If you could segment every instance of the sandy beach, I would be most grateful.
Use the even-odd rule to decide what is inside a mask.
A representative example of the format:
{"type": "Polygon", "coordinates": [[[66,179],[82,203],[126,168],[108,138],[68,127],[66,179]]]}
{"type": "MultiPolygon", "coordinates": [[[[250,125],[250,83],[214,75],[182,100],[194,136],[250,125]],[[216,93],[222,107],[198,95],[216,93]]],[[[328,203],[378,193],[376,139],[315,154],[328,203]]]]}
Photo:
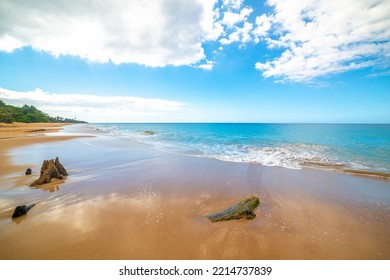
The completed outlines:
{"type": "Polygon", "coordinates": [[[85,125],[64,126],[60,133],[61,125],[46,124],[25,125],[19,124],[14,126],[0,125],[0,152],[1,156],[0,175],[0,259],[228,259],[390,259],[390,181],[304,168],[300,170],[263,166],[258,164],[226,162],[211,159],[181,156],[156,150],[149,146],[110,136],[85,125]],[[255,219],[212,223],[205,218],[207,214],[221,210],[251,195],[259,196],[261,202],[255,219]],[[38,177],[42,161],[58,156],[70,175],[62,182],[56,181],[42,187],[29,187],[30,183],[38,177]],[[16,205],[37,203],[26,216],[12,220],[11,215],[16,205]],[[30,176],[24,175],[26,168],[31,168],[33,172],[30,176]]]}
{"type": "Polygon", "coordinates": [[[59,131],[65,124],[53,123],[32,123],[28,124],[24,123],[18,123],[8,124],[0,123],[0,139],[1,143],[0,148],[0,172],[1,176],[5,174],[13,172],[17,172],[21,168],[19,166],[15,166],[10,160],[8,151],[16,147],[29,145],[37,143],[42,143],[54,141],[60,141],[74,138],[76,136],[58,136],[54,137],[45,135],[46,133],[55,132],[59,131]]]}

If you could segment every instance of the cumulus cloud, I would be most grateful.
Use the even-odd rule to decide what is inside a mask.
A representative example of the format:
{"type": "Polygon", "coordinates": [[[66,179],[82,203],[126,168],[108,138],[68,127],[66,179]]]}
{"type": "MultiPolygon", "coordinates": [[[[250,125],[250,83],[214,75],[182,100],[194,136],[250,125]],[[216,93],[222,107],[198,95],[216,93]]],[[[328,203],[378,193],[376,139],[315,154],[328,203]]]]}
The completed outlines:
{"type": "Polygon", "coordinates": [[[56,1],[46,0],[35,1],[23,0],[1,0],[0,5],[0,51],[10,52],[21,47],[30,46],[37,50],[44,51],[56,56],[65,55],[77,56],[92,62],[135,63],[148,66],[185,65],[193,65],[205,58],[202,42],[209,40],[216,40],[222,32],[222,28],[215,19],[216,15],[215,6],[216,0],[159,0],[137,1],[109,0],[104,1],[84,0],[60,0],[56,1]]]}
{"type": "Polygon", "coordinates": [[[198,68],[202,68],[200,69],[211,71],[213,69],[214,63],[215,62],[207,60],[206,63],[202,64],[199,65],[198,68]]]}
{"type": "Polygon", "coordinates": [[[27,104],[32,105],[47,113],[52,116],[58,116],[72,118],[76,117],[83,120],[95,122],[130,122],[135,120],[135,117],[163,115],[181,110],[187,104],[177,101],[127,96],[102,96],[79,94],[63,94],[45,92],[39,88],[32,91],[22,92],[0,88],[0,97],[5,103],[20,106],[27,104]]]}
{"type": "Polygon", "coordinates": [[[255,67],[262,72],[263,77],[273,77],[282,81],[305,82],[311,81],[315,78],[367,67],[382,69],[388,69],[390,65],[390,2],[386,0],[346,0],[342,1],[336,0],[321,1],[311,0],[297,1],[281,0],[269,0],[268,4],[275,10],[271,15],[263,15],[256,20],[257,26],[255,30],[258,40],[262,35],[269,48],[280,48],[282,51],[281,55],[268,61],[256,63],[255,67]]]}
{"type": "Polygon", "coordinates": [[[357,69],[368,68],[373,70],[373,75],[389,72],[390,64],[390,0],[329,0],[325,1],[311,0],[268,0],[269,12],[265,14],[255,14],[254,9],[243,0],[159,0],[137,1],[115,0],[98,1],[92,0],[42,0],[38,1],[20,0],[1,0],[0,5],[0,51],[9,52],[26,46],[58,56],[73,55],[92,62],[135,63],[147,66],[156,67],[188,65],[198,69],[212,70],[216,58],[211,56],[221,50],[221,45],[237,44],[239,48],[248,44],[264,44],[272,53],[258,53],[259,59],[255,66],[265,78],[272,77],[279,81],[309,82],[321,77],[357,69]],[[208,42],[216,49],[206,53],[204,47],[208,42]]]}
{"type": "Polygon", "coordinates": [[[239,42],[243,43],[240,45],[243,45],[253,40],[251,33],[253,26],[250,22],[245,22],[243,26],[244,27],[236,27],[234,32],[233,30],[233,32],[229,34],[228,38],[222,38],[219,42],[223,45],[230,44],[235,42],[239,42]]]}
{"type": "Polygon", "coordinates": [[[266,16],[268,15],[263,14],[263,15],[256,17],[255,23],[256,27],[253,29],[252,33],[254,36],[256,44],[257,43],[258,43],[261,37],[265,37],[268,33],[268,32],[271,28],[272,22],[272,17],[266,16]]]}
{"type": "Polygon", "coordinates": [[[245,7],[238,13],[229,11],[224,12],[222,23],[229,26],[230,27],[235,25],[238,23],[245,21],[249,15],[253,12],[253,9],[245,7]]]}
{"type": "Polygon", "coordinates": [[[228,0],[224,2],[223,8],[220,12],[220,17],[219,21],[224,29],[219,40],[220,44],[224,45],[228,45],[236,42],[240,44],[240,47],[254,40],[252,33],[253,28],[253,24],[248,21],[249,16],[252,14],[253,10],[251,7],[243,6],[242,7],[243,1],[233,1],[228,0]]]}
{"type": "Polygon", "coordinates": [[[243,2],[243,0],[223,0],[223,5],[228,7],[232,9],[236,9],[236,10],[240,8],[243,2]]]}

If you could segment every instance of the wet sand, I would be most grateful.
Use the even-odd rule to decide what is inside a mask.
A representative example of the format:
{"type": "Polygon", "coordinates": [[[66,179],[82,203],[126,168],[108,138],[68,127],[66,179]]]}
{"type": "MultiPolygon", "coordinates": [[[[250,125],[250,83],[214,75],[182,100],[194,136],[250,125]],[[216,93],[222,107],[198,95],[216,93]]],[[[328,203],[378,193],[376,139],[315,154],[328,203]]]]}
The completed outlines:
{"type": "Polygon", "coordinates": [[[61,141],[75,138],[75,136],[48,136],[47,134],[59,131],[63,127],[68,124],[52,123],[32,123],[28,124],[24,123],[16,123],[8,124],[0,123],[0,176],[10,173],[14,171],[17,172],[20,168],[16,163],[10,162],[9,154],[9,150],[17,147],[37,143],[44,143],[54,141],[61,141]]]}
{"type": "Polygon", "coordinates": [[[390,185],[388,181],[309,169],[295,170],[251,164],[225,162],[209,159],[180,156],[158,151],[148,146],[108,136],[96,130],[94,138],[72,138],[71,133],[90,133],[85,126],[68,126],[63,130],[70,135],[52,136],[67,141],[26,141],[27,146],[1,146],[3,166],[1,171],[0,202],[0,259],[390,259],[390,185]],[[211,223],[203,215],[221,210],[251,195],[257,195],[261,201],[255,220],[245,220],[211,223]],[[54,182],[48,186],[37,188],[28,187],[29,182],[37,178],[42,160],[52,158],[58,156],[70,174],[64,182],[54,182]],[[26,216],[14,220],[10,218],[15,205],[38,203],[26,216]],[[32,176],[24,176],[25,166],[33,168],[32,176]],[[3,160],[5,154],[9,155],[8,161],[3,160]]]}

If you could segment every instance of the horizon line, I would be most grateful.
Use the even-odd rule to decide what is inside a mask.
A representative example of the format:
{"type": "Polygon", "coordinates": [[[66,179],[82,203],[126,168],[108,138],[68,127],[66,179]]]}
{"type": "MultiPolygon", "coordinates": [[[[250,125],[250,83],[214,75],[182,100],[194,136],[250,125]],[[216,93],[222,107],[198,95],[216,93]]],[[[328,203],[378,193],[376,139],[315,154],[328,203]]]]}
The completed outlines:
{"type": "Polygon", "coordinates": [[[339,122],[331,122],[327,123],[323,122],[86,122],[89,124],[297,124],[310,125],[314,124],[319,125],[390,125],[390,123],[358,123],[353,122],[349,123],[339,122]]]}

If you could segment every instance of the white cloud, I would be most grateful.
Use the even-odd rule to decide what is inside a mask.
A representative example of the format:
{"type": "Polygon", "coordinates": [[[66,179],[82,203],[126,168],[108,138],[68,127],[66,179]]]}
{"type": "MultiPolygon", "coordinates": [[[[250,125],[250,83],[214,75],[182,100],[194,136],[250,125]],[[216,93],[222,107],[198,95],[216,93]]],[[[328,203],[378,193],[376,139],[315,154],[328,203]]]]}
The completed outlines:
{"type": "Polygon", "coordinates": [[[232,33],[230,33],[228,38],[222,38],[220,41],[221,44],[224,45],[230,44],[236,42],[238,42],[240,39],[239,33],[236,31],[232,33]]]}
{"type": "Polygon", "coordinates": [[[94,122],[130,122],[135,121],[136,116],[138,121],[140,116],[158,116],[176,112],[181,110],[186,104],[181,102],[168,100],[125,96],[102,96],[79,94],[63,94],[49,93],[37,88],[33,91],[21,92],[0,88],[0,98],[7,104],[21,106],[25,104],[32,105],[52,116],[58,116],[72,118],[76,117],[79,119],[94,122]]]}
{"type": "Polygon", "coordinates": [[[200,69],[211,71],[213,69],[214,63],[215,62],[207,60],[205,64],[202,64],[198,66],[198,68],[202,68],[200,69]]]}
{"type": "Polygon", "coordinates": [[[200,21],[201,27],[205,32],[203,39],[205,41],[214,41],[218,39],[224,31],[222,26],[218,19],[219,17],[219,8],[214,4],[216,4],[216,0],[208,1],[210,0],[197,0],[202,2],[203,7],[203,11],[202,16],[200,21]]]}
{"type": "MultiPolygon", "coordinates": [[[[236,43],[240,48],[250,43],[264,44],[274,52],[254,65],[266,78],[272,77],[280,81],[309,82],[321,77],[357,69],[370,68],[377,72],[388,72],[390,65],[390,0],[329,0],[325,1],[311,0],[268,0],[267,4],[271,9],[269,13],[257,16],[254,21],[253,9],[242,0],[156,0],[142,1],[110,0],[103,1],[87,0],[42,0],[38,1],[20,0],[1,0],[0,5],[0,51],[9,52],[25,46],[30,46],[37,50],[45,51],[55,56],[66,55],[78,56],[92,62],[134,63],[154,67],[189,65],[206,70],[212,70],[216,52],[221,46],[236,43]],[[214,42],[215,51],[211,50],[207,55],[203,47],[206,42],[214,42]]],[[[259,53],[259,57],[265,57],[264,53],[259,53]]]]}
{"type": "Polygon", "coordinates": [[[0,40],[0,51],[11,52],[15,49],[23,47],[23,44],[17,39],[7,34],[5,34],[0,40]]]}
{"type": "Polygon", "coordinates": [[[282,48],[282,54],[278,57],[265,62],[258,62],[254,67],[263,72],[263,77],[273,77],[282,81],[307,82],[319,77],[352,70],[373,67],[388,69],[390,65],[390,1],[384,0],[346,0],[342,1],[336,0],[321,1],[311,0],[293,1],[285,0],[269,0],[268,4],[274,9],[274,13],[269,16],[264,15],[256,20],[257,26],[261,29],[255,28],[258,40],[262,35],[270,48],[282,48]],[[268,20],[272,25],[272,35],[266,35],[271,33],[268,24],[268,20]]]}
{"type": "Polygon", "coordinates": [[[230,33],[228,38],[222,38],[219,42],[223,45],[230,44],[236,42],[241,42],[242,44],[243,45],[253,40],[251,33],[253,26],[250,22],[245,22],[243,26],[244,27],[236,27],[234,32],[230,33]]]}
{"type": "Polygon", "coordinates": [[[99,1],[59,0],[55,1],[47,0],[34,1],[24,0],[1,0],[0,5],[0,51],[10,52],[24,46],[30,46],[37,50],[48,52],[54,56],[65,55],[78,56],[91,62],[136,63],[147,66],[186,65],[193,65],[205,58],[202,42],[209,40],[216,40],[221,34],[223,30],[216,20],[215,4],[217,0],[163,0],[131,1],[113,0],[99,1]]]}
{"type": "Polygon", "coordinates": [[[233,9],[240,9],[240,8],[242,4],[243,0],[223,0],[223,5],[233,9]]]}
{"type": "Polygon", "coordinates": [[[224,17],[218,21],[224,26],[224,31],[219,41],[222,45],[226,45],[231,44],[235,42],[240,43],[240,47],[245,45],[247,43],[253,41],[252,30],[254,25],[248,21],[248,18],[254,10],[250,7],[246,7],[240,8],[242,4],[242,1],[226,1],[225,5],[227,5],[221,13],[224,17]]]}
{"type": "Polygon", "coordinates": [[[263,37],[266,36],[271,28],[272,17],[268,17],[267,15],[263,14],[263,15],[256,17],[256,21],[255,22],[256,26],[253,30],[253,32],[252,32],[256,39],[256,44],[259,40],[259,37],[263,37]]]}
{"type": "Polygon", "coordinates": [[[228,11],[226,12],[224,12],[224,16],[222,22],[222,23],[231,27],[237,24],[238,23],[245,21],[249,15],[253,12],[253,9],[245,7],[238,13],[228,11]]]}
{"type": "Polygon", "coordinates": [[[241,36],[241,41],[242,43],[246,43],[252,40],[251,34],[250,34],[253,28],[253,24],[249,23],[250,22],[245,22],[243,27],[238,29],[239,32],[241,36]]]}

